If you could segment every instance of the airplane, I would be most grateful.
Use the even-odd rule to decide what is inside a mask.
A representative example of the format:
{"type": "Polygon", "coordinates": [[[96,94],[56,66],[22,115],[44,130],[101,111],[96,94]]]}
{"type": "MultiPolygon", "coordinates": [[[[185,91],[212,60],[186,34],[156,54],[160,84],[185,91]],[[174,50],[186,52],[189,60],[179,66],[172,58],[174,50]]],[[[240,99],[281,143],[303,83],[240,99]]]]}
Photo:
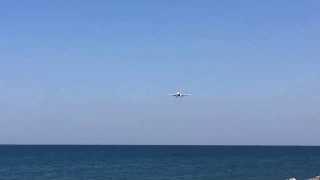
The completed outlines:
{"type": "Polygon", "coordinates": [[[182,94],[180,90],[180,92],[176,92],[176,94],[169,94],[169,96],[173,96],[177,98],[179,97],[182,98],[185,96],[188,96],[192,94],[182,94]]]}

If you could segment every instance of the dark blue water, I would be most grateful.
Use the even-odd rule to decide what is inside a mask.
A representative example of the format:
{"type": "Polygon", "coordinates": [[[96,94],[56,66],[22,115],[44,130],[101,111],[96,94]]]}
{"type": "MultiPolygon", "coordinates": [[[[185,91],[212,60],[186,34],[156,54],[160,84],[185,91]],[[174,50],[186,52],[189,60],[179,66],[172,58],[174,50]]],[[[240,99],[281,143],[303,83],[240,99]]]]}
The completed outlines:
{"type": "Polygon", "coordinates": [[[122,180],[126,179],[135,180],[175,180],[179,179],[194,180],[224,180],[228,179],[247,180],[284,180],[290,177],[295,177],[301,179],[312,177],[320,174],[320,147],[285,147],[231,146],[0,146],[0,180],[7,180],[85,180],[122,180]]]}

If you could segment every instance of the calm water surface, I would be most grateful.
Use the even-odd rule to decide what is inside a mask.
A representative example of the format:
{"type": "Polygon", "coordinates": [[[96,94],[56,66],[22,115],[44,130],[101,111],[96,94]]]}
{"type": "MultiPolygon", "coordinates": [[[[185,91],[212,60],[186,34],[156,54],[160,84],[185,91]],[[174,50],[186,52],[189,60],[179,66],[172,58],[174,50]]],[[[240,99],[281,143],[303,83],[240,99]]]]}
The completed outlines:
{"type": "Polygon", "coordinates": [[[239,180],[284,180],[290,177],[295,177],[300,179],[313,177],[320,174],[320,147],[310,147],[244,146],[0,146],[0,180],[78,180],[82,179],[91,180],[160,180],[176,180],[180,179],[187,180],[229,180],[235,178],[239,180]]]}

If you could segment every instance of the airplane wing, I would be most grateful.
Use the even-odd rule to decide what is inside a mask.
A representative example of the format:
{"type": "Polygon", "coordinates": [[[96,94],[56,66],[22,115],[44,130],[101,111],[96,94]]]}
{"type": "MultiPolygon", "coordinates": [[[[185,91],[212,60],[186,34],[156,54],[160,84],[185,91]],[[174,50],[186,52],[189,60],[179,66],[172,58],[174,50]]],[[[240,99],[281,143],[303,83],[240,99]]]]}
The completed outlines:
{"type": "Polygon", "coordinates": [[[170,96],[175,96],[177,94],[167,94],[170,96]]]}
{"type": "Polygon", "coordinates": [[[183,96],[188,96],[192,94],[190,94],[180,94],[183,96]]]}

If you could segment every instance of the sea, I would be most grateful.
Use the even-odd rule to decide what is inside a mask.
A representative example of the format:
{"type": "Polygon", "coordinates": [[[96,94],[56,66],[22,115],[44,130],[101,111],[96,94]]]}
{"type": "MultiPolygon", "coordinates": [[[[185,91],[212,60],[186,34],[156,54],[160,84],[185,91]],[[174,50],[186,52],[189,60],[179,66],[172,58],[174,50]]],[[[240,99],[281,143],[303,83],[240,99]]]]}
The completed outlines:
{"type": "Polygon", "coordinates": [[[232,179],[243,180],[284,180],[293,177],[300,179],[304,179],[314,177],[320,174],[320,147],[304,146],[163,146],[104,145],[2,145],[0,148],[0,180],[228,180],[232,179]]]}

